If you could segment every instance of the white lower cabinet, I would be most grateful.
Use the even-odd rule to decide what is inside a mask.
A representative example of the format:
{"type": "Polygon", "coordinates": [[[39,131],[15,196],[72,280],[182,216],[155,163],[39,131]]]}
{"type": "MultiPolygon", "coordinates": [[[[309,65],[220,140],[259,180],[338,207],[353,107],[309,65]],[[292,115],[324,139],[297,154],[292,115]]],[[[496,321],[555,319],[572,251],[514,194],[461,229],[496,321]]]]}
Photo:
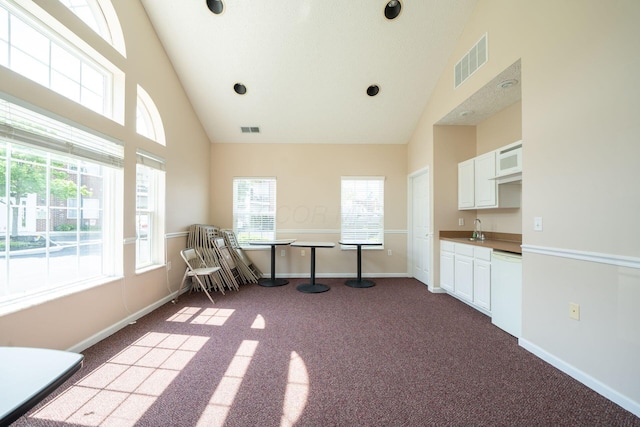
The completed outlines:
{"type": "Polygon", "coordinates": [[[454,293],[459,297],[469,302],[473,302],[473,258],[456,254],[455,257],[454,284],[454,293]]]}
{"type": "Polygon", "coordinates": [[[441,241],[440,266],[440,286],[448,292],[465,301],[487,312],[491,311],[491,257],[492,249],[480,247],[447,241],[441,241]]]}
{"type": "Polygon", "coordinates": [[[455,258],[454,249],[454,242],[443,241],[441,242],[440,263],[440,286],[444,289],[450,292],[454,292],[454,256],[455,258]]]}
{"type": "Polygon", "coordinates": [[[483,308],[488,311],[492,310],[490,304],[491,298],[491,263],[486,261],[476,259],[474,262],[474,294],[473,303],[478,306],[483,308]]]}

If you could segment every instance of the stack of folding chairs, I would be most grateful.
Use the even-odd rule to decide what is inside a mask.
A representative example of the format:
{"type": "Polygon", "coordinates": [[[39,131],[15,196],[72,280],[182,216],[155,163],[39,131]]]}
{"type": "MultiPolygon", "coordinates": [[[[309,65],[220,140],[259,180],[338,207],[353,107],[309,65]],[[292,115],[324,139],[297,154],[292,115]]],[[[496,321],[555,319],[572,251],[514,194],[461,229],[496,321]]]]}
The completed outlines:
{"type": "Polygon", "coordinates": [[[262,277],[262,273],[240,246],[233,230],[229,229],[222,229],[218,232],[222,235],[226,244],[230,249],[233,256],[241,271],[241,274],[247,282],[257,283],[258,279],[262,277]]]}
{"type": "MultiPolygon", "coordinates": [[[[211,225],[195,224],[190,226],[189,234],[187,240],[187,247],[195,248],[202,256],[207,266],[212,267],[218,266],[222,268],[216,273],[223,286],[230,290],[239,290],[240,284],[257,283],[258,277],[250,265],[254,265],[244,253],[244,259],[240,254],[237,249],[232,246],[228,242],[236,240],[235,235],[228,237],[230,233],[233,234],[233,230],[226,230],[222,234],[219,228],[211,225]]],[[[213,280],[208,280],[207,285],[213,289],[217,288],[213,280]]],[[[224,294],[224,289],[219,290],[224,294]]]]}

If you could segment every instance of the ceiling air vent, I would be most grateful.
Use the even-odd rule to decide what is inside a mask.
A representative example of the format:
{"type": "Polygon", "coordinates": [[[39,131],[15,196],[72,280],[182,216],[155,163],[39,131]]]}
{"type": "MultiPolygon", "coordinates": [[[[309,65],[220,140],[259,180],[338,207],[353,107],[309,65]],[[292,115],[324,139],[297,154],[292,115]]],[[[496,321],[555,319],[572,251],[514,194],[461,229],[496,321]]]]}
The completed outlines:
{"type": "Polygon", "coordinates": [[[258,127],[241,127],[242,134],[243,133],[258,133],[260,132],[260,128],[258,127]]]}
{"type": "Polygon", "coordinates": [[[458,87],[479,68],[487,62],[488,55],[487,34],[485,33],[482,37],[460,60],[455,66],[454,71],[454,81],[455,83],[454,88],[458,87]]]}

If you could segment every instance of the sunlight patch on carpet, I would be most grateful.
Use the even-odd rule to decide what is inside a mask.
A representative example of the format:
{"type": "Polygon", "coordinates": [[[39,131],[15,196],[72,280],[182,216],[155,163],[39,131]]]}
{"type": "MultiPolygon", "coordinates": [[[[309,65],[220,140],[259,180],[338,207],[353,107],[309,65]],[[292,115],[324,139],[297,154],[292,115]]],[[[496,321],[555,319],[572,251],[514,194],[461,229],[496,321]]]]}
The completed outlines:
{"type": "Polygon", "coordinates": [[[208,404],[198,422],[197,426],[207,427],[220,426],[224,425],[230,409],[234,401],[245,374],[253,358],[254,354],[259,342],[252,340],[243,340],[230,363],[224,375],[213,394],[208,404]]]}
{"type": "Polygon", "coordinates": [[[150,332],[126,348],[99,367],[82,378],[68,389],[31,416],[35,418],[84,426],[115,425],[123,427],[136,425],[138,421],[209,339],[208,337],[150,332]]]}
{"type": "Polygon", "coordinates": [[[309,389],[309,378],[305,363],[297,353],[293,350],[290,359],[287,384],[280,427],[290,427],[294,426],[304,410],[308,401],[309,389]]]}
{"type": "Polygon", "coordinates": [[[227,309],[207,308],[203,309],[198,307],[183,307],[175,314],[169,317],[166,321],[173,322],[199,324],[218,326],[224,325],[229,318],[234,313],[235,309],[227,309]]]}
{"type": "Polygon", "coordinates": [[[258,314],[254,320],[251,326],[252,329],[265,329],[266,325],[266,321],[262,315],[258,314]]]}

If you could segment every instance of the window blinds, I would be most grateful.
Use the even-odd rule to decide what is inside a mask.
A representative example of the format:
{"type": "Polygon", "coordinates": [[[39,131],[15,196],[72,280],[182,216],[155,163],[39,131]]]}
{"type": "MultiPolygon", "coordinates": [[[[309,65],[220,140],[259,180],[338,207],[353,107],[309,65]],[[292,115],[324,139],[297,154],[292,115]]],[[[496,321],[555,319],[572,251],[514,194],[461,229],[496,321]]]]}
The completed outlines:
{"type": "Polygon", "coordinates": [[[384,177],[341,177],[341,241],[351,241],[384,243],[384,177]]]}
{"type": "Polygon", "coordinates": [[[239,243],[244,244],[251,240],[274,240],[276,231],[276,178],[242,178],[236,177],[233,181],[233,217],[234,229],[239,243]]]}
{"type": "Polygon", "coordinates": [[[89,160],[107,166],[122,168],[124,156],[124,143],[107,137],[88,132],[30,109],[14,104],[0,97],[0,138],[8,142],[13,142],[67,155],[84,160],[89,160]]]}
{"type": "Polygon", "coordinates": [[[136,152],[137,159],[137,163],[157,170],[165,171],[165,163],[164,159],[155,155],[140,149],[137,149],[136,152]]]}

